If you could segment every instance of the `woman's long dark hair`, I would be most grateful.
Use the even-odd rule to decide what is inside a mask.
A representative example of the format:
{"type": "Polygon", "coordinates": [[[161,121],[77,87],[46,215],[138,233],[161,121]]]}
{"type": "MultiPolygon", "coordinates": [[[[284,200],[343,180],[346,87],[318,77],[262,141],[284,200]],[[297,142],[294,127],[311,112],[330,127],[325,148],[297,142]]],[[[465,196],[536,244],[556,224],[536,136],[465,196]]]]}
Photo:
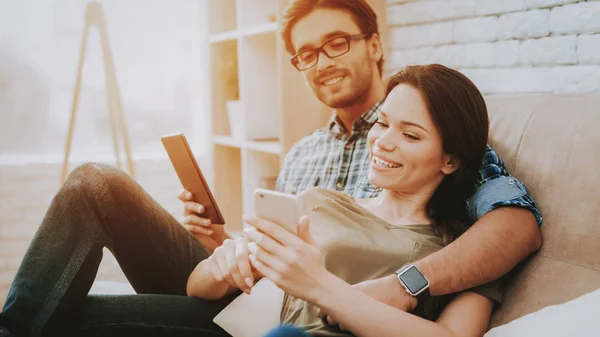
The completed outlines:
{"type": "Polygon", "coordinates": [[[489,122],[486,104],[478,88],[462,73],[439,64],[408,66],[391,77],[386,90],[386,98],[397,85],[407,84],[419,90],[425,102],[432,120],[441,135],[443,149],[444,153],[455,157],[460,163],[459,169],[445,177],[426,206],[426,211],[438,233],[444,237],[447,243],[462,234],[472,223],[468,216],[467,209],[467,200],[474,193],[478,174],[486,148],[488,138],[489,122]]]}

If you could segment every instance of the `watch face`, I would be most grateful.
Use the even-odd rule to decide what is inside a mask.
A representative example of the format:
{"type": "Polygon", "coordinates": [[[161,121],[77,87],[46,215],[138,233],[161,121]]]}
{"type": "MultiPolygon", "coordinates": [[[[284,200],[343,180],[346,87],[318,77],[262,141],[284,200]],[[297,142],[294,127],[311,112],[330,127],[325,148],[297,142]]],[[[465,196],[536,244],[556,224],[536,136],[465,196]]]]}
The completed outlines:
{"type": "Polygon", "coordinates": [[[400,277],[404,284],[413,295],[417,293],[428,285],[427,281],[417,269],[413,266],[409,267],[404,273],[402,273],[400,277]]]}

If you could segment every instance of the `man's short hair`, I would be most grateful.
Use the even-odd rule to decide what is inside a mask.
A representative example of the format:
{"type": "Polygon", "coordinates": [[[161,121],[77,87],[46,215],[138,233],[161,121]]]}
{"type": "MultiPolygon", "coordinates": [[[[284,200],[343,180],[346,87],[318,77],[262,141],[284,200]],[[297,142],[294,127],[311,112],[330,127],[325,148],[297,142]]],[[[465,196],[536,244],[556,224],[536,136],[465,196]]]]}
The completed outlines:
{"type": "MultiPolygon", "coordinates": [[[[325,9],[340,10],[349,13],[363,34],[367,34],[368,38],[372,37],[375,34],[379,35],[377,16],[371,6],[364,0],[291,0],[282,18],[282,37],[284,41],[287,52],[291,55],[296,53],[291,40],[291,31],[296,23],[316,9],[325,9]]],[[[383,75],[383,65],[384,61],[383,54],[377,64],[380,75],[383,75]]]]}

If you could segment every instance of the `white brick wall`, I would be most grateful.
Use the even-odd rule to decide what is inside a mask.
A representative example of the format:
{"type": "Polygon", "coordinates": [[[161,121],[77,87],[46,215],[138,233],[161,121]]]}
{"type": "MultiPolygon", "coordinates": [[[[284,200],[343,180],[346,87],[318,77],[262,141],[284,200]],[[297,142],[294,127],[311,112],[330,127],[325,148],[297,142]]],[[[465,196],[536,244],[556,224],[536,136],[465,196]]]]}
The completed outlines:
{"type": "Polygon", "coordinates": [[[530,39],[522,42],[520,48],[521,63],[527,65],[541,65],[564,64],[577,64],[577,37],[574,35],[569,35],[565,36],[550,37],[538,39],[530,39]]]}
{"type": "Polygon", "coordinates": [[[439,45],[451,43],[453,40],[452,32],[453,22],[443,22],[429,25],[415,26],[390,29],[390,48],[407,49],[421,46],[434,45],[439,45]]]}
{"type": "Polygon", "coordinates": [[[408,64],[441,63],[458,69],[469,75],[484,93],[588,92],[600,92],[600,0],[446,0],[412,0],[406,1],[388,0],[388,23],[390,30],[390,49],[386,65],[389,74],[408,64]]]}
{"type": "Polygon", "coordinates": [[[498,17],[493,16],[487,16],[489,17],[484,17],[460,20],[455,22],[453,34],[454,38],[454,42],[459,43],[481,42],[493,41],[497,40],[499,36],[499,30],[500,26],[498,17]]]}
{"type": "Polygon", "coordinates": [[[527,7],[526,1],[522,0],[477,0],[476,11],[477,15],[484,15],[497,14],[516,11],[521,11],[526,9],[527,7]]]}
{"type": "Polygon", "coordinates": [[[563,6],[553,8],[550,17],[550,28],[553,34],[567,34],[590,33],[595,33],[600,32],[600,2],[586,2],[563,6]]]}
{"type": "Polygon", "coordinates": [[[580,35],[578,38],[578,46],[577,51],[579,63],[584,64],[600,64],[600,33],[595,35],[580,35]]]}
{"type": "Polygon", "coordinates": [[[547,36],[549,32],[548,19],[550,11],[546,9],[542,10],[533,10],[502,15],[499,20],[499,36],[501,40],[516,38],[517,39],[522,39],[547,36]]]}

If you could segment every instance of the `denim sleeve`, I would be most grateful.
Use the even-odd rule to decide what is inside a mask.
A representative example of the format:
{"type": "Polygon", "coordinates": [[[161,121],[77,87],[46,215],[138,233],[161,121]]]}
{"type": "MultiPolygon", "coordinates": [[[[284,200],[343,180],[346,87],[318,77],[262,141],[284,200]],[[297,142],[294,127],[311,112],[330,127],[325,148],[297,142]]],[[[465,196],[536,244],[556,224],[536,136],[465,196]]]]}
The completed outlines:
{"type": "Polygon", "coordinates": [[[486,181],[478,187],[468,203],[468,209],[470,217],[476,221],[492,210],[502,207],[520,207],[525,208],[532,212],[540,226],[542,223],[542,216],[533,199],[528,193],[524,184],[514,177],[509,175],[505,176],[500,176],[486,181]]]}

